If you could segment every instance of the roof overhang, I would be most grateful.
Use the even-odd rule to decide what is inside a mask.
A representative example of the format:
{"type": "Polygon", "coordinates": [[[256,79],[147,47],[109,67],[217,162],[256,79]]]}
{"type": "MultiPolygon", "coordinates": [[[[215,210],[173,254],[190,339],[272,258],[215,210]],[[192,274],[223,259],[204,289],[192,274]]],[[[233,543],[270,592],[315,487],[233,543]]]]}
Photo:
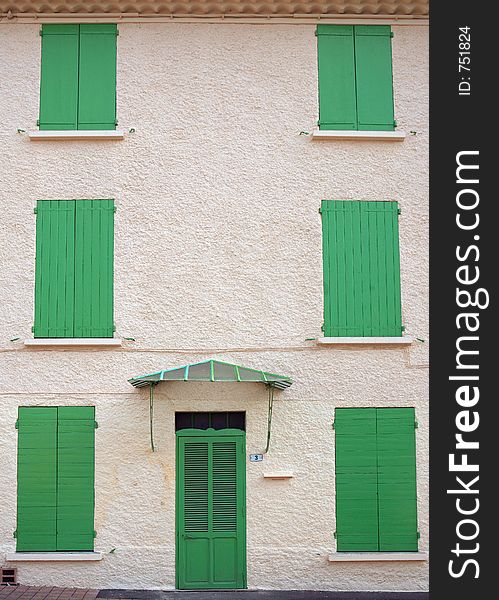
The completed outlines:
{"type": "Polygon", "coordinates": [[[0,0],[0,22],[38,22],[73,19],[79,19],[132,21],[199,20],[234,22],[250,20],[256,22],[321,21],[354,19],[393,20],[403,22],[427,20],[429,0],[179,0],[0,0]]]}
{"type": "Polygon", "coordinates": [[[163,370],[129,379],[129,383],[135,387],[143,387],[165,382],[181,381],[188,382],[228,382],[261,383],[271,388],[284,389],[291,386],[292,381],[290,377],[264,371],[213,359],[163,370]]]}

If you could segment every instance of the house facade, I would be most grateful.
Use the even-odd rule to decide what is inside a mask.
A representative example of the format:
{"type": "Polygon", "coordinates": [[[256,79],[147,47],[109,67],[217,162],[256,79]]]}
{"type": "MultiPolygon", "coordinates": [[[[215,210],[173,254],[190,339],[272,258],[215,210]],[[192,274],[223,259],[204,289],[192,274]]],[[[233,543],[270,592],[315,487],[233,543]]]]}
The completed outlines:
{"type": "Polygon", "coordinates": [[[57,7],[35,0],[20,3],[0,0],[0,203],[1,207],[0,322],[0,565],[16,566],[22,584],[157,589],[223,589],[426,590],[428,574],[428,95],[428,7],[426,1],[364,2],[59,2],[57,7]]]}

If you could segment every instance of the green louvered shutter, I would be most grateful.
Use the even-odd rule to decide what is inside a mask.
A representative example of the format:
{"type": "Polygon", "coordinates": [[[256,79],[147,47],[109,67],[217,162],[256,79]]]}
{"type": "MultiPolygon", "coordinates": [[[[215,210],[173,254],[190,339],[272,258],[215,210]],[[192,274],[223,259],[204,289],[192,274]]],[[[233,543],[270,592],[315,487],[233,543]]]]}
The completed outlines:
{"type": "Polygon", "coordinates": [[[355,26],[355,57],[358,125],[358,130],[394,130],[394,122],[391,40],[391,26],[369,26],[355,26]]]}
{"type": "Polygon", "coordinates": [[[323,130],[348,130],[357,129],[354,47],[354,40],[353,25],[317,25],[318,53],[319,105],[319,127],[323,130]]]}
{"type": "Polygon", "coordinates": [[[78,65],[79,43],[79,25],[73,24],[44,24],[42,28],[41,83],[40,92],[40,107],[39,126],[40,130],[77,130],[78,96],[78,65]]]}
{"type": "Polygon", "coordinates": [[[338,551],[378,551],[378,514],[377,481],[376,422],[376,409],[336,409],[335,414],[336,482],[336,534],[338,551]]]}
{"type": "Polygon", "coordinates": [[[40,200],[37,204],[36,233],[35,305],[34,337],[61,338],[74,336],[74,253],[75,201],[40,200]]]}
{"type": "Polygon", "coordinates": [[[246,586],[245,539],[245,488],[244,431],[228,429],[219,431],[182,430],[177,432],[177,586],[181,589],[231,589],[242,588],[246,586]]]}
{"type": "Polygon", "coordinates": [[[57,473],[56,469],[57,457],[57,408],[33,407],[20,407],[18,414],[17,524],[17,551],[56,551],[56,491],[57,473]]]}
{"type": "Polygon", "coordinates": [[[418,551],[417,519],[416,470],[415,432],[415,416],[413,408],[377,408],[377,429],[379,520],[379,551],[418,551]]]}
{"type": "Polygon", "coordinates": [[[328,337],[345,337],[402,336],[401,316],[400,267],[398,231],[398,206],[396,202],[358,201],[323,201],[321,208],[323,228],[324,327],[324,334],[328,337]]]}
{"type": "Polygon", "coordinates": [[[57,448],[58,466],[57,489],[57,551],[92,551],[94,542],[94,449],[95,427],[95,407],[58,407],[58,421],[57,448]]]}
{"type": "Polygon", "coordinates": [[[116,123],[116,46],[117,26],[113,24],[81,24],[80,30],[79,75],[78,110],[78,130],[114,130],[116,123]]]}
{"type": "Polygon", "coordinates": [[[113,264],[114,242],[114,200],[78,200],[76,204],[75,286],[74,337],[113,337],[113,264]]]}

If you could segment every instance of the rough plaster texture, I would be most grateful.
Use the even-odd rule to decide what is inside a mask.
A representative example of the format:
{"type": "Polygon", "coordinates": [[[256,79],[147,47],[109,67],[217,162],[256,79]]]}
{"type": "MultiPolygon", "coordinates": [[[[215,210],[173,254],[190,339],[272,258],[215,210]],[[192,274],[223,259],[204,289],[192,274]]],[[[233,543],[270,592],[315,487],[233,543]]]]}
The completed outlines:
{"type": "Polygon", "coordinates": [[[401,129],[418,132],[402,143],[313,141],[299,132],[312,130],[317,120],[316,39],[312,25],[129,24],[118,27],[118,118],[121,127],[137,129],[121,142],[31,142],[15,130],[34,128],[38,114],[40,42],[37,25],[0,25],[0,151],[1,155],[0,310],[0,564],[6,552],[13,551],[16,514],[16,418],[18,405],[95,405],[99,427],[96,434],[96,548],[107,554],[100,563],[19,563],[20,583],[125,588],[174,588],[175,410],[247,410],[247,452],[263,451],[266,432],[266,390],[255,384],[168,384],[158,387],[155,418],[157,453],[149,449],[147,390],[133,390],[126,381],[131,376],[212,357],[292,375],[296,384],[276,397],[271,450],[263,463],[247,463],[248,583],[251,588],[366,590],[424,590],[427,586],[427,563],[328,563],[327,556],[334,550],[334,433],[330,427],[336,406],[415,406],[420,426],[417,431],[420,550],[428,550],[427,287],[427,169],[428,147],[427,96],[427,29],[423,27],[392,27],[396,116],[401,129]],[[27,349],[12,337],[31,337],[35,241],[34,205],[38,198],[111,198],[116,199],[115,274],[115,318],[118,335],[136,338],[117,350],[27,349]],[[322,265],[320,199],[343,199],[398,200],[401,207],[400,230],[403,312],[407,334],[427,340],[407,348],[371,347],[320,347],[304,339],[322,335],[322,265]],[[290,470],[295,474],[291,481],[263,480],[263,471],[290,470]]]}

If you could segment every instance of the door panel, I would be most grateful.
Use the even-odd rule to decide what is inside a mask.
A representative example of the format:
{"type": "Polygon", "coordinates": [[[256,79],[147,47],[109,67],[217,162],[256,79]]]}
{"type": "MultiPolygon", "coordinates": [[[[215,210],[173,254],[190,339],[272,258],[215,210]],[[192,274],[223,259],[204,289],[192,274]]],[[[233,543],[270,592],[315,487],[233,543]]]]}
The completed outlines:
{"type": "Polygon", "coordinates": [[[245,496],[245,432],[233,429],[215,430],[184,429],[177,432],[177,585],[179,589],[233,589],[246,587],[245,496]]]}

